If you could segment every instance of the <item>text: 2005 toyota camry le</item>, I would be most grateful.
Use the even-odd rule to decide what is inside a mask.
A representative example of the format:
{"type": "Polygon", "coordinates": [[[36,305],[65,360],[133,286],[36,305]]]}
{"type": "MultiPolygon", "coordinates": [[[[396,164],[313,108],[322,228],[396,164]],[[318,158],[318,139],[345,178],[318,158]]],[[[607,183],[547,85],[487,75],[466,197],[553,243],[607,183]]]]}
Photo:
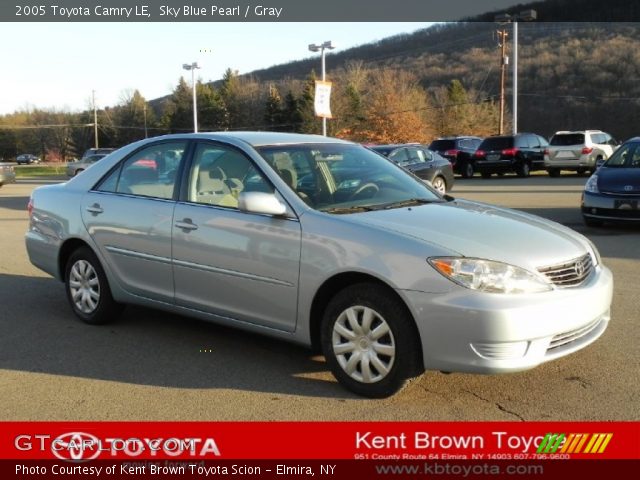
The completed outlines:
{"type": "Polygon", "coordinates": [[[32,264],[65,282],[68,299],[75,314],[87,323],[98,324],[114,319],[123,304],[141,304],[239,327],[322,349],[333,374],[346,388],[364,396],[381,397],[393,394],[411,377],[429,370],[487,373],[520,371],[577,351],[597,339],[608,326],[613,280],[595,248],[585,237],[558,224],[523,213],[438,195],[433,189],[378,154],[356,144],[323,137],[290,134],[239,132],[174,135],[145,140],[122,148],[67,183],[36,188],[29,203],[30,225],[25,241],[32,264]]]}

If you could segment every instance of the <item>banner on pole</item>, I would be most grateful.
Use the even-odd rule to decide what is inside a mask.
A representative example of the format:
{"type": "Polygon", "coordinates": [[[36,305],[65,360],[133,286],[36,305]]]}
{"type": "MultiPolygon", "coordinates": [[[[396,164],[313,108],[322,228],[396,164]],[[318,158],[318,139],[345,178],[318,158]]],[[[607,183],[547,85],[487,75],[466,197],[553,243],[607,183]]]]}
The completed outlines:
{"type": "Polygon", "coordinates": [[[330,108],[331,82],[323,81],[316,81],[315,86],[315,98],[314,103],[315,115],[319,117],[328,118],[332,118],[330,108]]]}

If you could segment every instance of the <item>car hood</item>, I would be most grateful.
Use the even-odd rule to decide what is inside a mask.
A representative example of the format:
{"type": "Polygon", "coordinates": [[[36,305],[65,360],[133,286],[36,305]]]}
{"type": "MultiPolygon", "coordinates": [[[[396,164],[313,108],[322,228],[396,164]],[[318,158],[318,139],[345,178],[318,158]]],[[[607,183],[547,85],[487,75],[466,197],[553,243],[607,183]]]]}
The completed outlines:
{"type": "Polygon", "coordinates": [[[458,253],[463,256],[481,258],[504,262],[532,270],[544,266],[554,265],[583,255],[589,251],[588,241],[575,231],[554,222],[521,212],[485,204],[459,200],[449,202],[428,204],[415,207],[374,211],[349,215],[351,221],[392,231],[423,240],[458,253]]]}
{"type": "Polygon", "coordinates": [[[598,179],[598,189],[602,192],[614,193],[633,194],[640,195],[640,168],[612,168],[602,167],[597,171],[598,179]]]}

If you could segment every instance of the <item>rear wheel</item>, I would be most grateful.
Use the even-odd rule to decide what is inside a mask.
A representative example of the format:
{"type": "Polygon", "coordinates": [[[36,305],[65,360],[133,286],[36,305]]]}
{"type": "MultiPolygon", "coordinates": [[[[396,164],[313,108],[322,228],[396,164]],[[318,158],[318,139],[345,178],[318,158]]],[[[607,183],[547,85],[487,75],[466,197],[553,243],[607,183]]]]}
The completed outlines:
{"type": "Polygon", "coordinates": [[[438,176],[433,179],[432,184],[433,188],[439,192],[439,193],[444,195],[446,192],[446,183],[443,177],[438,176]]]}
{"type": "Polygon", "coordinates": [[[522,178],[527,177],[530,175],[530,167],[528,163],[529,162],[521,162],[516,169],[516,174],[520,177],[522,178]]]}
{"type": "Polygon", "coordinates": [[[462,169],[461,170],[461,176],[464,178],[472,178],[474,174],[474,166],[472,162],[466,161],[463,165],[462,169]]]}
{"type": "Polygon", "coordinates": [[[553,169],[547,169],[547,172],[550,177],[558,177],[562,174],[561,173],[560,169],[556,168],[551,168],[553,169]]]}
{"type": "Polygon", "coordinates": [[[327,306],[323,317],[321,329],[321,342],[323,353],[332,372],[338,381],[347,389],[362,396],[373,398],[383,398],[394,394],[404,386],[409,378],[423,372],[418,336],[413,319],[402,302],[383,286],[370,283],[361,283],[346,288],[334,296],[327,306]]]}
{"type": "Polygon", "coordinates": [[[72,254],[67,262],[65,273],[65,282],[67,297],[73,311],[85,323],[96,325],[107,323],[117,317],[123,306],[114,301],[103,269],[98,259],[92,250],[87,247],[80,247],[72,254]]]}

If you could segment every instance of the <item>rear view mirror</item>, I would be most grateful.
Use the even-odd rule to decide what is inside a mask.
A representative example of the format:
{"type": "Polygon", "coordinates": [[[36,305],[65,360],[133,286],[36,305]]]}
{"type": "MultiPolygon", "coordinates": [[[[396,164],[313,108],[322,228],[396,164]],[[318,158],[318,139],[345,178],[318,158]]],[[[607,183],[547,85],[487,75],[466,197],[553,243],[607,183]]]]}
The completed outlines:
{"type": "Polygon", "coordinates": [[[270,215],[277,216],[281,216],[285,214],[287,210],[286,206],[282,204],[275,194],[262,192],[241,192],[238,198],[238,207],[242,212],[270,215]]]}

